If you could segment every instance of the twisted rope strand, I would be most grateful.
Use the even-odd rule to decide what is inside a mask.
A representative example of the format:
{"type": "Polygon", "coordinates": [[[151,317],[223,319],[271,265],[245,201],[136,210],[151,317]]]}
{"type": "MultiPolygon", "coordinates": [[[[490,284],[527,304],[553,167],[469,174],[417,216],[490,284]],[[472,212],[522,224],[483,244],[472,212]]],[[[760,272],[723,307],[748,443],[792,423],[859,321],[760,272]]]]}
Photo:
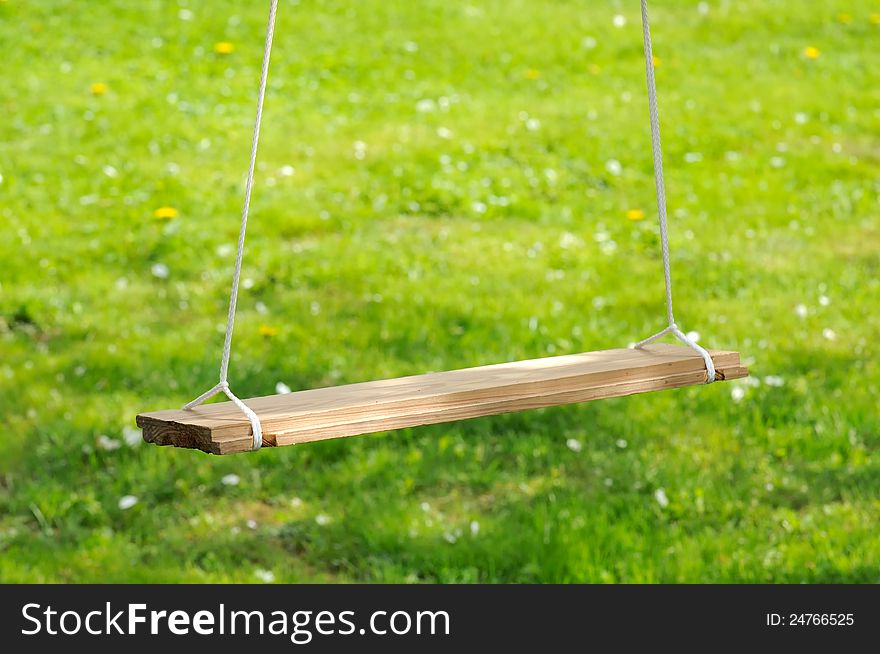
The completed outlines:
{"type": "Polygon", "coordinates": [[[278,0],[271,0],[264,48],[255,119],[238,242],[236,259],[233,274],[225,335],[221,359],[219,381],[215,386],[187,404],[182,408],[190,409],[202,403],[208,399],[222,392],[246,415],[252,427],[253,435],[253,450],[259,450],[262,444],[262,430],[259,418],[245,403],[231,392],[228,382],[228,370],[230,358],[246,233],[263,110],[274,31],[278,0]]]}
{"type": "Polygon", "coordinates": [[[641,0],[641,13],[650,121],[651,139],[656,194],[665,286],[667,322],[668,326],[659,332],[637,343],[634,347],[640,348],[670,333],[686,345],[698,352],[705,361],[707,372],[707,383],[713,382],[716,376],[714,364],[709,353],[680,330],[675,322],[673,310],[671,270],[668,236],[666,203],[658,104],[647,0],[641,0]]]}

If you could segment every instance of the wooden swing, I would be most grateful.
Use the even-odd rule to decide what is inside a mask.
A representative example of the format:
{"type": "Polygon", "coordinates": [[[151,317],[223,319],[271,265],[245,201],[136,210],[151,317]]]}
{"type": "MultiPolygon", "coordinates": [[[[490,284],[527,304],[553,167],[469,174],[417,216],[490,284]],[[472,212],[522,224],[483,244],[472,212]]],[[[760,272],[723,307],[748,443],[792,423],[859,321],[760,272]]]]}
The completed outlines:
{"type": "Polygon", "coordinates": [[[278,0],[271,0],[248,176],[218,384],[180,409],[140,413],[136,419],[146,441],[157,444],[199,449],[212,454],[226,454],[256,450],[263,446],[280,446],[573,403],[746,377],[748,373],[737,352],[705,350],[681,331],[673,318],[667,225],[654,69],[646,0],[641,0],[642,19],[657,199],[666,292],[667,327],[632,347],[513,362],[240,400],[230,389],[227,378],[249,206],[278,0]],[[674,335],[684,346],[651,343],[668,334],[674,335]],[[206,405],[202,402],[222,392],[230,401],[206,405]]]}

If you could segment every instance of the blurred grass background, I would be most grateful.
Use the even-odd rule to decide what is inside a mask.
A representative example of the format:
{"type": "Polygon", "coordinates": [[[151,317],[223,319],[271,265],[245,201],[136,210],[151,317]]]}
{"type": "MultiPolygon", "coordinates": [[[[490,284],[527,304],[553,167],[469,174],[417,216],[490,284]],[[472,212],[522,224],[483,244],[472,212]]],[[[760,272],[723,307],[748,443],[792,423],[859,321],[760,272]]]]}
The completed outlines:
{"type": "MultiPolygon", "coordinates": [[[[0,14],[4,62],[0,131],[0,577],[3,581],[772,582],[879,582],[880,455],[877,410],[880,260],[880,5],[874,1],[655,0],[652,10],[669,198],[677,317],[704,345],[741,350],[754,374],[749,380],[222,458],[141,444],[133,416],[140,410],[177,407],[216,381],[268,2],[2,0],[0,14]]],[[[232,384],[241,397],[501,361],[626,345],[663,327],[662,289],[637,1],[281,0],[231,371],[232,384]]]]}

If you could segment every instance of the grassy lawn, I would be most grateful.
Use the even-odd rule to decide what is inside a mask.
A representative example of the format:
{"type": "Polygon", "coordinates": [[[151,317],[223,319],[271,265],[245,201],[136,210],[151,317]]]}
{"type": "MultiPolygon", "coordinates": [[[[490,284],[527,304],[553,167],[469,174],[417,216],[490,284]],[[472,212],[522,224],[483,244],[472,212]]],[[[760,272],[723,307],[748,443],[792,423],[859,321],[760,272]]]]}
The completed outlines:
{"type": "MultiPolygon", "coordinates": [[[[3,44],[0,138],[0,580],[10,582],[110,581],[607,582],[880,582],[880,364],[880,4],[873,0],[795,2],[654,0],[652,14],[665,151],[677,319],[707,346],[741,350],[753,373],[748,380],[227,457],[143,445],[133,420],[138,411],[179,406],[216,382],[265,22],[266,2],[0,0],[0,40],[3,44]]],[[[630,344],[665,325],[637,1],[281,0],[231,371],[232,386],[242,397],[272,393],[279,382],[296,389],[630,344]]]]}

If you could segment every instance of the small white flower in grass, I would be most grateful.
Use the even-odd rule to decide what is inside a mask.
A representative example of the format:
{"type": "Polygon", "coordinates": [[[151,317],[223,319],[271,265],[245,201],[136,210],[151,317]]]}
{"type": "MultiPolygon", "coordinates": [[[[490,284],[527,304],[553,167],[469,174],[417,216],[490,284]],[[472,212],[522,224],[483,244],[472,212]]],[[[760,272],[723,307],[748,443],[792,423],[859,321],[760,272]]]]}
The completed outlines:
{"type": "Polygon", "coordinates": [[[605,478],[603,482],[605,486],[609,488],[613,486],[614,482],[612,478],[605,478]]]}
{"type": "Polygon", "coordinates": [[[835,340],[837,336],[834,330],[830,328],[824,328],[822,332],[823,337],[828,340],[831,341],[835,340]]]}
{"type": "Polygon", "coordinates": [[[179,19],[183,21],[189,21],[193,19],[194,15],[192,11],[188,9],[180,9],[178,14],[179,19]]]}
{"type": "Polygon", "coordinates": [[[355,158],[359,160],[363,160],[365,158],[367,149],[367,144],[362,141],[355,141],[353,145],[355,158]]]}
{"type": "Polygon", "coordinates": [[[477,201],[472,203],[472,208],[474,212],[481,214],[485,213],[488,207],[485,203],[477,201]]]}
{"type": "Polygon", "coordinates": [[[105,176],[112,178],[118,177],[118,172],[116,168],[111,165],[105,165],[102,170],[105,176]]]}
{"type": "Polygon", "coordinates": [[[696,331],[690,331],[686,333],[686,337],[689,339],[694,342],[698,342],[700,339],[700,333],[696,331]]]}
{"type": "Polygon", "coordinates": [[[478,521],[474,520],[470,522],[470,531],[471,535],[475,537],[479,534],[480,529],[480,525],[478,521]]]}
{"type": "Polygon", "coordinates": [[[290,506],[293,508],[297,509],[302,507],[303,505],[303,501],[300,497],[295,497],[290,500],[290,506]]]}
{"type": "Polygon", "coordinates": [[[127,426],[122,429],[122,435],[123,439],[128,446],[133,447],[139,446],[144,442],[143,439],[141,430],[134,427],[127,426]]]}
{"type": "Polygon", "coordinates": [[[574,452],[579,452],[582,450],[582,446],[581,442],[573,438],[569,438],[566,442],[567,447],[574,452]]]}
{"type": "Polygon", "coordinates": [[[152,265],[151,270],[152,275],[160,279],[165,279],[169,277],[170,271],[167,265],[163,263],[157,263],[152,265]]]}
{"type": "Polygon", "coordinates": [[[825,295],[821,295],[819,298],[819,304],[824,307],[825,307],[829,306],[831,301],[829,297],[825,295]]]}
{"type": "Polygon", "coordinates": [[[706,15],[709,13],[710,9],[708,2],[699,2],[697,6],[697,10],[700,15],[706,15]]]}
{"type": "Polygon", "coordinates": [[[433,112],[436,108],[436,104],[434,100],[429,98],[424,99],[420,100],[416,103],[416,110],[420,113],[424,113],[433,112]]]}
{"type": "Polygon", "coordinates": [[[429,512],[431,507],[430,506],[428,502],[422,502],[420,505],[421,510],[424,512],[429,512]]]}
{"type": "Polygon", "coordinates": [[[273,572],[268,570],[262,569],[258,569],[253,573],[259,580],[265,583],[271,583],[275,581],[275,576],[273,572]]]}
{"type": "Polygon", "coordinates": [[[530,131],[536,131],[540,128],[541,124],[539,120],[534,118],[531,118],[526,121],[526,129],[530,131]]]}
{"type": "Polygon", "coordinates": [[[283,165],[279,170],[279,174],[284,177],[292,177],[295,173],[295,168],[291,165],[283,165]]]}
{"type": "Polygon", "coordinates": [[[104,450],[109,451],[113,451],[121,447],[120,441],[114,439],[102,434],[98,436],[97,441],[98,447],[104,450]]]}
{"type": "Polygon", "coordinates": [[[408,41],[403,43],[403,48],[406,52],[413,53],[417,52],[419,48],[417,43],[412,41],[408,41]]]}
{"type": "Polygon", "coordinates": [[[627,21],[625,15],[618,14],[613,17],[613,23],[614,27],[621,28],[625,26],[627,21]]]}
{"type": "Polygon", "coordinates": [[[769,375],[764,378],[764,382],[767,386],[776,387],[780,387],[784,385],[784,380],[781,376],[769,375]]]}
{"type": "Polygon", "coordinates": [[[666,508],[669,504],[669,500],[663,488],[659,488],[654,492],[654,496],[661,508],[666,508]]]}
{"type": "Polygon", "coordinates": [[[619,176],[622,172],[622,165],[617,159],[611,159],[606,162],[605,167],[607,172],[615,176],[619,176]]]}
{"type": "Polygon", "coordinates": [[[287,394],[291,393],[291,388],[285,383],[278,381],[275,386],[275,390],[276,394],[287,394]]]}
{"type": "Polygon", "coordinates": [[[597,45],[597,40],[591,36],[586,36],[581,41],[581,47],[585,49],[594,49],[597,45]]]}
{"type": "Polygon", "coordinates": [[[703,159],[703,155],[698,152],[689,152],[684,155],[684,159],[686,163],[700,163],[703,159]]]}
{"type": "Polygon", "coordinates": [[[807,123],[809,119],[808,115],[803,112],[797,112],[794,116],[795,123],[799,125],[803,125],[807,123]]]}
{"type": "Polygon", "coordinates": [[[798,317],[802,318],[806,318],[808,314],[808,308],[803,304],[798,304],[795,308],[795,312],[798,317]]]}
{"type": "Polygon", "coordinates": [[[438,127],[436,131],[438,137],[449,140],[453,138],[454,134],[451,130],[445,127],[438,127]]]}
{"type": "Polygon", "coordinates": [[[258,301],[255,305],[255,310],[260,314],[265,316],[268,312],[268,308],[264,302],[258,301]]]}
{"type": "Polygon", "coordinates": [[[240,478],[237,474],[231,473],[230,474],[224,475],[221,479],[221,484],[229,486],[238,486],[240,482],[240,478]]]}
{"type": "Polygon", "coordinates": [[[332,521],[331,517],[325,514],[318,514],[315,518],[315,522],[320,526],[324,526],[329,525],[332,521]]]}
{"type": "MultiPolygon", "coordinates": [[[[559,246],[564,250],[581,245],[581,239],[570,232],[562,232],[562,236],[559,237],[559,246]]],[[[505,243],[505,251],[510,251],[507,247],[511,243],[505,243]]]]}
{"type": "Polygon", "coordinates": [[[744,398],[745,394],[745,389],[741,386],[734,386],[731,390],[731,399],[735,402],[740,402],[744,398]]]}
{"type": "Polygon", "coordinates": [[[246,522],[246,526],[250,529],[252,530],[256,530],[258,525],[256,521],[252,519],[248,519],[246,522]]]}
{"type": "Polygon", "coordinates": [[[232,246],[228,244],[224,244],[217,247],[216,250],[217,255],[221,257],[226,257],[232,254],[233,250],[232,246]]]}
{"type": "Polygon", "coordinates": [[[785,166],[786,162],[785,157],[775,156],[770,159],[770,165],[774,168],[781,168],[785,166]]]}
{"type": "Polygon", "coordinates": [[[451,532],[446,532],[443,537],[445,541],[451,544],[452,544],[456,543],[457,539],[457,535],[451,532]]]}
{"type": "Polygon", "coordinates": [[[627,441],[624,439],[618,439],[615,443],[617,447],[621,449],[625,449],[628,445],[627,441]]]}
{"type": "Polygon", "coordinates": [[[603,254],[608,255],[612,255],[617,249],[617,243],[613,240],[608,240],[600,244],[600,250],[603,254]]]}
{"type": "Polygon", "coordinates": [[[138,497],[131,495],[125,495],[119,499],[118,504],[119,509],[124,510],[130,509],[138,503],[138,497]]]}

